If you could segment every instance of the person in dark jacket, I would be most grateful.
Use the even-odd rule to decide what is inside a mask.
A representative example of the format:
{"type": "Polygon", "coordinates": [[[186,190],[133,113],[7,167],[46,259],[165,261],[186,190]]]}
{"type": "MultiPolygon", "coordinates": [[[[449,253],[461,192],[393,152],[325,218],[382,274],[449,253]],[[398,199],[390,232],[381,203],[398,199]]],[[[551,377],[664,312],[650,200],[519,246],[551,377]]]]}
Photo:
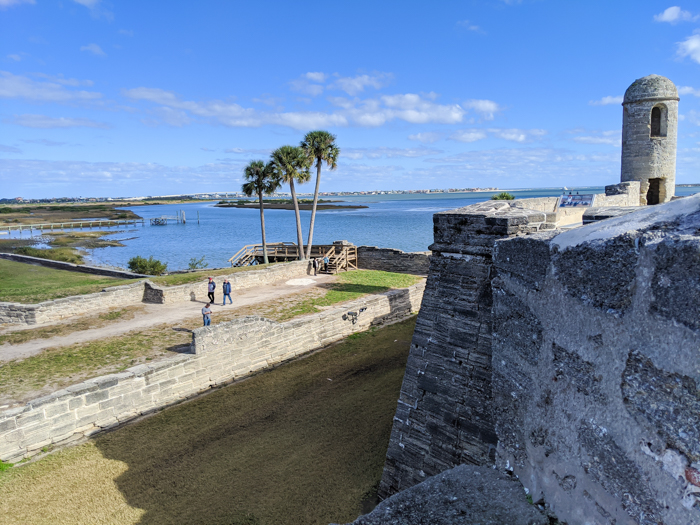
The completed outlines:
{"type": "Polygon", "coordinates": [[[212,277],[209,277],[208,286],[208,296],[209,300],[211,303],[215,303],[214,291],[216,287],[216,285],[212,277]]]}
{"type": "Polygon", "coordinates": [[[225,307],[226,301],[227,296],[229,300],[230,305],[231,303],[232,305],[232,300],[230,295],[231,291],[231,286],[230,282],[226,279],[225,278],[223,285],[222,292],[223,290],[223,304],[225,307]]]}

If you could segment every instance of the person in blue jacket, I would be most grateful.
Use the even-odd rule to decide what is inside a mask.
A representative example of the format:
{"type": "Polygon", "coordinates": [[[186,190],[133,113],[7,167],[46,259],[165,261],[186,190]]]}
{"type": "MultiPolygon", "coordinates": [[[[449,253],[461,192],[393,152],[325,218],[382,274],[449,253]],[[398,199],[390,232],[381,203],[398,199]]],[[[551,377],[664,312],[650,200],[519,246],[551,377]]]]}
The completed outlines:
{"type": "Polygon", "coordinates": [[[227,296],[229,300],[230,305],[231,303],[232,305],[232,300],[230,295],[231,291],[231,286],[230,282],[226,279],[224,281],[222,291],[223,289],[223,304],[225,307],[226,301],[227,296]]]}
{"type": "Polygon", "coordinates": [[[207,284],[208,290],[208,296],[210,303],[215,303],[214,290],[215,292],[216,284],[211,276],[210,278],[209,276],[208,286],[207,284]]]}

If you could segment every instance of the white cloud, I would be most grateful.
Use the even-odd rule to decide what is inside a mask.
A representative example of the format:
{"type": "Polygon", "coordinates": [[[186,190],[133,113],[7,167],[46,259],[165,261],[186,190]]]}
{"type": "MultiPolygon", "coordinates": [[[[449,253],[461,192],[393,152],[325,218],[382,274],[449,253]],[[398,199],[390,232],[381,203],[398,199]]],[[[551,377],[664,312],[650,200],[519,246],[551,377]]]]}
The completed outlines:
{"type": "Polygon", "coordinates": [[[657,22],[665,22],[673,24],[677,23],[681,21],[693,21],[699,19],[698,15],[693,16],[690,12],[681,10],[680,6],[672,6],[663,11],[662,13],[654,16],[654,20],[657,22]]]}
{"type": "Polygon", "coordinates": [[[467,129],[465,130],[459,130],[453,133],[449,138],[456,141],[468,143],[475,142],[486,138],[487,134],[484,130],[476,129],[467,129]]]}
{"type": "Polygon", "coordinates": [[[65,78],[62,74],[56,75],[52,75],[41,73],[34,73],[31,75],[41,78],[43,78],[52,82],[66,86],[78,87],[79,86],[93,86],[94,82],[90,80],[82,80],[71,78],[65,78]]]}
{"type": "Polygon", "coordinates": [[[88,127],[106,129],[112,127],[105,123],[94,121],[89,119],[77,118],[68,118],[62,117],[56,118],[43,115],[28,114],[16,115],[11,118],[3,120],[5,122],[25,127],[46,129],[53,128],[88,127]]]}
{"type": "Polygon", "coordinates": [[[90,9],[96,8],[100,1],[100,0],[75,0],[73,1],[90,9]]]}
{"type": "Polygon", "coordinates": [[[84,51],[89,52],[97,56],[106,56],[106,53],[102,50],[100,46],[94,43],[92,43],[87,45],[80,47],[80,51],[84,51]]]}
{"type": "Polygon", "coordinates": [[[23,153],[21,152],[23,151],[18,148],[10,146],[8,146],[0,144],[0,152],[5,153],[23,153]]]}
{"type": "Polygon", "coordinates": [[[353,77],[341,77],[329,86],[329,88],[343,90],[351,96],[354,96],[364,91],[368,87],[379,89],[385,86],[393,79],[393,75],[389,73],[378,73],[371,75],[366,74],[353,77]]]}
{"type": "Polygon", "coordinates": [[[17,54],[11,54],[7,55],[7,58],[18,62],[22,60],[22,59],[21,55],[17,54]]]}
{"type": "Polygon", "coordinates": [[[700,112],[698,111],[692,110],[688,112],[687,117],[690,122],[696,125],[700,126],[700,112]]]}
{"type": "Polygon", "coordinates": [[[527,130],[514,128],[508,129],[493,128],[488,130],[488,132],[497,137],[506,140],[522,143],[535,141],[543,137],[547,134],[547,130],[537,129],[531,129],[527,130]]]}
{"type": "Polygon", "coordinates": [[[325,80],[325,75],[322,73],[307,73],[300,78],[290,81],[289,85],[292,90],[311,96],[318,96],[324,92],[324,86],[316,83],[311,83],[309,76],[319,78],[321,74],[325,80]]]}
{"type": "MultiPolygon", "coordinates": [[[[8,72],[0,71],[0,98],[22,98],[28,100],[40,102],[61,102],[84,101],[93,101],[102,97],[101,93],[96,92],[68,90],[59,82],[46,82],[36,81],[24,76],[14,75],[8,72]]],[[[63,79],[64,86],[67,81],[71,81],[74,79],[63,79]]]]}
{"type": "Polygon", "coordinates": [[[601,145],[601,144],[619,147],[621,146],[621,130],[611,130],[592,134],[576,136],[571,139],[577,143],[595,145],[601,145]]]}
{"type": "Polygon", "coordinates": [[[362,159],[397,158],[402,157],[411,158],[415,158],[440,154],[443,151],[432,148],[401,148],[378,147],[374,148],[343,148],[342,153],[343,156],[351,159],[362,159]]]}
{"type": "Polygon", "coordinates": [[[694,87],[684,86],[680,86],[679,88],[678,86],[678,91],[679,95],[692,95],[698,97],[700,97],[700,89],[692,88],[694,87]]]}
{"type": "Polygon", "coordinates": [[[424,143],[432,143],[436,142],[441,139],[442,139],[443,135],[442,133],[432,132],[424,132],[420,133],[414,134],[408,136],[408,139],[424,143]]]}
{"type": "Polygon", "coordinates": [[[593,100],[589,101],[589,105],[596,106],[602,106],[616,104],[622,104],[623,100],[623,96],[605,96],[598,100],[593,100]]]}
{"type": "Polygon", "coordinates": [[[9,7],[14,5],[25,4],[35,4],[35,0],[0,0],[0,9],[9,7]]]}
{"type": "Polygon", "coordinates": [[[21,141],[25,143],[34,144],[53,147],[66,145],[69,144],[65,142],[61,142],[45,139],[22,139],[21,141]]]}
{"type": "Polygon", "coordinates": [[[697,29],[694,35],[690,36],[684,41],[678,43],[677,54],[681,57],[689,57],[696,62],[700,64],[700,33],[697,29]]]}
{"type": "Polygon", "coordinates": [[[484,120],[494,120],[494,114],[503,110],[495,101],[480,99],[471,99],[464,102],[465,108],[471,109],[480,114],[484,120]]]}
{"type": "Polygon", "coordinates": [[[264,125],[280,125],[302,130],[323,127],[355,125],[365,127],[376,127],[393,120],[401,120],[416,124],[437,123],[455,124],[462,121],[465,111],[458,105],[441,105],[425,98],[434,98],[431,93],[425,97],[415,94],[403,94],[384,96],[377,99],[346,99],[338,97],[329,100],[341,109],[331,112],[310,111],[288,112],[264,112],[251,108],[245,108],[236,103],[219,101],[198,102],[182,100],[174,93],[156,88],[138,88],[123,90],[123,94],[132,99],[149,101],[171,109],[182,110],[185,114],[179,114],[180,120],[176,125],[181,125],[187,115],[200,117],[211,122],[233,127],[258,127],[264,125]]]}
{"type": "Polygon", "coordinates": [[[308,72],[303,76],[307,79],[314,82],[319,83],[324,83],[328,75],[322,72],[308,72]]]}
{"type": "Polygon", "coordinates": [[[267,155],[271,153],[272,149],[251,149],[241,148],[235,147],[237,148],[229,148],[224,150],[225,153],[230,153],[248,155],[252,154],[259,155],[267,155]]]}
{"type": "Polygon", "coordinates": [[[483,32],[479,26],[472,23],[468,20],[465,20],[457,22],[457,25],[466,29],[470,31],[479,32],[483,32]]]}

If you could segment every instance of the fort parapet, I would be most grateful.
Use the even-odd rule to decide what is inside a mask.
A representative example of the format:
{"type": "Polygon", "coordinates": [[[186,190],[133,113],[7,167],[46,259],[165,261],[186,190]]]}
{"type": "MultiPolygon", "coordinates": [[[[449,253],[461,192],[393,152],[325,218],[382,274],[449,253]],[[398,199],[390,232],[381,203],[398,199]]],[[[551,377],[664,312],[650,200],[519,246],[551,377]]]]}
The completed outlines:
{"type": "Polygon", "coordinates": [[[380,492],[384,498],[459,464],[492,465],[517,475],[534,500],[547,502],[561,520],[574,524],[594,523],[685,524],[700,522],[700,390],[700,194],[565,232],[547,230],[542,212],[518,208],[508,203],[484,203],[434,215],[435,239],[428,278],[394,422],[380,492]]]}

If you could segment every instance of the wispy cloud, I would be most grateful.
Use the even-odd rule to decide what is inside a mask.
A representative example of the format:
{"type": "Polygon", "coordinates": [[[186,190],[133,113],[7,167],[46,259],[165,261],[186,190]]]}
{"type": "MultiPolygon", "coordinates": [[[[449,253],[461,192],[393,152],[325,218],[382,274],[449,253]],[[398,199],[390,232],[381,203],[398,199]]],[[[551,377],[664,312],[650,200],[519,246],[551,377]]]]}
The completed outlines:
{"type": "Polygon", "coordinates": [[[616,104],[622,104],[623,100],[623,96],[605,96],[598,100],[593,100],[589,101],[589,105],[596,106],[602,106],[616,104]]]}
{"type": "Polygon", "coordinates": [[[133,30],[120,29],[118,32],[118,34],[130,37],[133,37],[134,35],[134,34],[133,30]]]}
{"type": "Polygon", "coordinates": [[[700,63],[700,30],[696,30],[693,35],[689,36],[686,40],[677,44],[678,45],[677,52],[678,56],[682,58],[687,57],[691,58],[694,62],[700,63]]]}
{"type": "Polygon", "coordinates": [[[80,51],[83,51],[91,53],[97,56],[101,56],[102,57],[106,56],[106,54],[101,48],[98,44],[92,43],[89,44],[81,47],[80,46],[80,51]]]}
{"type": "Polygon", "coordinates": [[[208,152],[215,152],[216,150],[217,149],[213,149],[205,147],[203,147],[199,148],[203,151],[208,152]]]}
{"type": "Polygon", "coordinates": [[[320,83],[324,83],[328,75],[322,72],[308,72],[303,76],[307,79],[314,82],[320,83]]]}
{"type": "Polygon", "coordinates": [[[445,105],[434,102],[435,95],[402,94],[381,96],[377,99],[347,99],[340,97],[329,99],[338,109],[331,112],[312,111],[282,112],[259,111],[253,108],[247,108],[235,103],[218,100],[199,102],[183,100],[174,93],[157,88],[140,87],[123,91],[124,95],[135,100],[148,101],[169,109],[170,117],[177,114],[177,125],[188,123],[187,119],[197,117],[206,121],[233,127],[258,127],[264,125],[280,125],[302,130],[325,127],[354,125],[364,127],[377,127],[394,120],[400,120],[416,124],[437,123],[452,124],[461,122],[466,112],[460,105],[445,105]]]}
{"type": "Polygon", "coordinates": [[[239,154],[244,155],[248,155],[252,154],[257,155],[269,155],[273,149],[253,149],[241,148],[235,147],[237,148],[228,148],[223,151],[226,153],[239,154]]]}
{"type": "Polygon", "coordinates": [[[67,145],[69,143],[63,142],[55,141],[47,139],[22,139],[21,141],[25,143],[31,144],[35,144],[52,147],[55,147],[67,145]]]}
{"type": "Polygon", "coordinates": [[[492,128],[487,131],[493,135],[504,140],[512,141],[520,143],[531,142],[542,139],[543,137],[547,135],[547,131],[540,129],[522,129],[512,128],[508,129],[496,128],[492,128]]]}
{"type": "Polygon", "coordinates": [[[71,78],[65,78],[62,74],[56,75],[51,75],[43,73],[33,73],[32,76],[34,76],[45,79],[51,82],[66,86],[78,87],[81,86],[93,86],[94,82],[91,80],[82,80],[71,78]]]}
{"type": "Polygon", "coordinates": [[[484,120],[493,120],[496,113],[504,109],[494,101],[482,99],[471,99],[464,102],[464,107],[472,110],[481,115],[484,120]]]}
{"type": "Polygon", "coordinates": [[[432,132],[422,132],[415,134],[409,135],[408,138],[410,140],[416,141],[424,143],[432,143],[436,142],[444,137],[444,133],[432,132]]]}
{"type": "Polygon", "coordinates": [[[8,146],[0,144],[0,152],[5,153],[23,153],[21,152],[23,151],[18,148],[12,146],[8,146]]]}
{"type": "Polygon", "coordinates": [[[459,130],[453,133],[449,138],[453,140],[466,143],[470,143],[485,139],[488,136],[485,130],[479,129],[466,129],[464,130],[459,130]]]}
{"type": "Polygon", "coordinates": [[[343,148],[343,156],[354,160],[361,159],[399,158],[401,157],[410,158],[415,158],[441,154],[443,152],[437,149],[420,147],[418,148],[401,148],[377,147],[375,148],[343,148]]]}
{"type": "Polygon", "coordinates": [[[0,0],[0,9],[2,9],[16,5],[25,4],[35,4],[35,0],[0,0]]]}
{"type": "Polygon", "coordinates": [[[464,20],[457,22],[457,25],[470,31],[476,32],[483,33],[483,31],[478,25],[474,24],[468,20],[464,20]]]}
{"type": "Polygon", "coordinates": [[[700,97],[700,89],[692,88],[694,87],[684,86],[680,86],[679,85],[678,90],[679,95],[692,95],[698,97],[700,97]]]}
{"type": "Polygon", "coordinates": [[[58,128],[86,127],[107,129],[112,127],[105,123],[82,118],[70,118],[62,117],[56,118],[43,115],[31,114],[25,114],[23,115],[16,115],[10,118],[4,119],[4,122],[30,128],[39,128],[43,129],[58,128]]]}
{"type": "Polygon", "coordinates": [[[22,60],[22,59],[21,55],[17,54],[8,54],[7,57],[9,59],[18,62],[22,60]]]}
{"type": "Polygon", "coordinates": [[[682,10],[679,6],[673,6],[668,8],[658,15],[654,15],[654,20],[657,22],[664,22],[674,24],[683,21],[696,21],[700,16],[691,14],[691,12],[682,10]]]}
{"type": "Polygon", "coordinates": [[[4,71],[0,71],[0,98],[20,98],[32,101],[45,102],[62,102],[93,101],[102,97],[102,93],[82,90],[70,90],[65,88],[66,85],[71,86],[76,84],[70,83],[75,79],[62,79],[62,81],[45,82],[33,80],[25,76],[16,75],[4,71]]]}
{"type": "Polygon", "coordinates": [[[585,134],[576,136],[572,138],[573,141],[581,144],[600,145],[609,145],[619,147],[621,146],[621,130],[612,130],[597,132],[587,132],[584,130],[575,130],[575,132],[582,133],[587,133],[585,134]]]}
{"type": "Polygon", "coordinates": [[[329,89],[336,89],[344,91],[351,96],[355,96],[364,91],[366,87],[371,87],[375,89],[379,89],[389,84],[393,78],[393,75],[389,73],[377,73],[370,75],[365,74],[352,77],[338,77],[333,83],[329,85],[329,89]]]}

